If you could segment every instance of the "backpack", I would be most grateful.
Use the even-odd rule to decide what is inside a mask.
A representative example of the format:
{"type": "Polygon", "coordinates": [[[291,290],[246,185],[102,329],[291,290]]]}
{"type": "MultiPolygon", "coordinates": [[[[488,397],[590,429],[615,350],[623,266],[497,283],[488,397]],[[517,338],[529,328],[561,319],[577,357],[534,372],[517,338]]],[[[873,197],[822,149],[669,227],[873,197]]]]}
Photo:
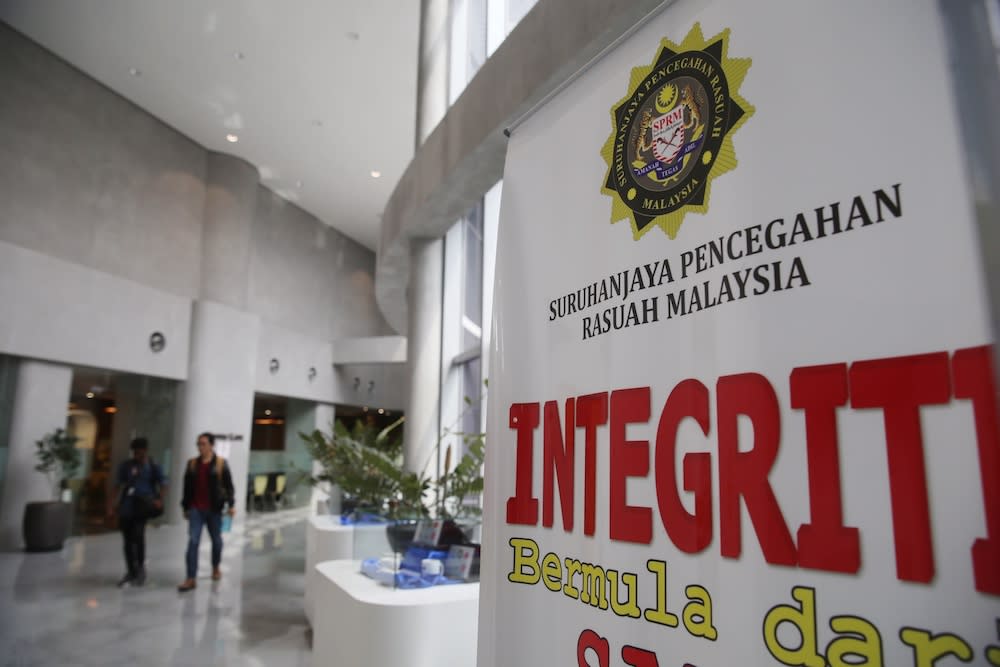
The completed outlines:
{"type": "MultiPolygon", "coordinates": [[[[226,463],[223,457],[217,455],[215,456],[216,462],[216,468],[217,476],[221,484],[223,471],[226,463]]],[[[195,472],[199,457],[194,457],[189,460],[188,465],[188,472],[193,473],[195,472]]]]}

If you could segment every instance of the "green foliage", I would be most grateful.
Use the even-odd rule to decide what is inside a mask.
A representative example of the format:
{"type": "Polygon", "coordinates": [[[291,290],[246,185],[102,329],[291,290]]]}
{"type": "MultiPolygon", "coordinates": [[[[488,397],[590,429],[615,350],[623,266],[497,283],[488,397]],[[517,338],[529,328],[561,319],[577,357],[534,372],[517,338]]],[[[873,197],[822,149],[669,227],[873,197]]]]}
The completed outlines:
{"type": "MultiPolygon", "coordinates": [[[[446,429],[439,439],[436,450],[440,450],[445,439],[451,436],[460,438],[462,443],[463,457],[454,468],[451,468],[452,451],[451,444],[447,446],[444,466],[445,474],[438,479],[436,486],[437,514],[440,518],[457,520],[462,519],[479,518],[483,512],[477,503],[469,504],[469,500],[482,494],[484,487],[484,480],[482,473],[486,450],[485,433],[480,432],[470,433],[446,429]]],[[[465,412],[472,408],[473,401],[466,395],[463,399],[467,407],[458,418],[456,423],[464,422],[465,412]]],[[[488,379],[483,379],[483,388],[477,403],[482,404],[488,387],[488,379]]]]}
{"type": "MultiPolygon", "coordinates": [[[[465,502],[469,497],[481,494],[484,487],[482,468],[485,457],[485,433],[456,433],[462,440],[465,453],[457,465],[439,479],[437,484],[438,500],[438,513],[441,518],[452,519],[481,516],[481,508],[477,505],[470,505],[465,502]]],[[[446,455],[446,469],[451,457],[451,447],[449,444],[446,455]]]]}
{"type": "Polygon", "coordinates": [[[64,487],[67,480],[73,476],[80,466],[81,460],[81,455],[75,444],[79,438],[69,435],[63,428],[58,428],[54,431],[47,434],[40,440],[36,441],[36,456],[39,462],[34,469],[47,475],[54,490],[54,496],[58,499],[60,489],[64,487]]]}
{"type": "MultiPolygon", "coordinates": [[[[447,445],[444,468],[447,472],[435,481],[425,475],[404,471],[402,454],[403,441],[396,429],[405,421],[402,417],[381,431],[358,420],[350,430],[340,421],[334,422],[332,435],[317,430],[310,434],[299,433],[312,458],[320,464],[323,472],[310,478],[310,484],[336,484],[346,496],[354,498],[358,503],[358,510],[395,518],[417,518],[429,516],[433,507],[440,519],[457,519],[481,516],[481,509],[467,500],[482,493],[484,486],[482,468],[485,456],[485,434],[444,431],[431,455],[437,456],[446,438],[460,437],[463,445],[464,455],[457,465],[451,470],[451,445],[447,445]]],[[[465,398],[466,404],[471,405],[471,399],[465,398]]]]}
{"type": "Polygon", "coordinates": [[[402,439],[396,430],[402,422],[401,418],[381,431],[359,421],[350,430],[339,420],[334,423],[332,435],[317,430],[310,434],[299,433],[310,454],[322,466],[322,472],[309,480],[312,484],[326,483],[338,485],[345,495],[354,498],[358,504],[358,510],[384,515],[393,518],[419,517],[427,514],[422,497],[430,486],[430,480],[417,474],[404,471],[402,467],[402,439]]]}

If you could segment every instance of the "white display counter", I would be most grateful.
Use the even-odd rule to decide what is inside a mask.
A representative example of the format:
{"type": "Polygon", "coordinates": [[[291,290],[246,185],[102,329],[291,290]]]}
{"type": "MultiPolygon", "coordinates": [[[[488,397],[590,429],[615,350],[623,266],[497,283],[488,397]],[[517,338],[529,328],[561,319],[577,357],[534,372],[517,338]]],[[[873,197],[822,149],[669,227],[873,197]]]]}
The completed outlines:
{"type": "Polygon", "coordinates": [[[360,561],[336,560],[316,565],[315,618],[313,625],[313,665],[317,667],[335,664],[341,667],[472,667],[476,664],[479,583],[446,585],[420,589],[396,590],[381,585],[360,573],[360,561]]]}
{"type": "Polygon", "coordinates": [[[389,551],[388,541],[385,535],[385,526],[365,526],[341,525],[339,515],[315,515],[310,517],[307,525],[305,565],[304,600],[305,615],[312,626],[314,611],[314,592],[316,588],[315,567],[319,562],[355,558],[359,552],[367,556],[376,556],[389,551]]]}
{"type": "Polygon", "coordinates": [[[311,625],[314,616],[315,567],[318,563],[329,560],[353,558],[353,526],[340,525],[339,516],[325,515],[310,516],[307,526],[305,564],[304,599],[305,613],[311,625]]]}

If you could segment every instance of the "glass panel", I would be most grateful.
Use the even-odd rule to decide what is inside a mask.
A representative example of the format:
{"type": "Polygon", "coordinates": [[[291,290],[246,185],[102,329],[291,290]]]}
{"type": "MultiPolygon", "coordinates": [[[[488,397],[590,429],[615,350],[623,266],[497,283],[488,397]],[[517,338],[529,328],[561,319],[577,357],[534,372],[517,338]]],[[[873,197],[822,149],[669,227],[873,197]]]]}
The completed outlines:
{"type": "Polygon", "coordinates": [[[537,2],[537,0],[506,0],[506,33],[509,34],[537,2]]]}
{"type": "Polygon", "coordinates": [[[482,308],[483,304],[482,293],[483,263],[483,208],[480,202],[463,221],[464,264],[463,271],[463,281],[462,346],[464,352],[479,346],[482,338],[482,308]]]}
{"type": "Polygon", "coordinates": [[[473,78],[486,59],[487,49],[486,0],[452,0],[450,16],[450,46],[449,103],[453,104],[461,94],[469,81],[473,78]]]}
{"type": "Polygon", "coordinates": [[[537,0],[488,0],[487,52],[490,56],[537,2],[537,0]]]}
{"type": "MultiPolygon", "coordinates": [[[[482,390],[481,359],[475,358],[463,364],[461,373],[462,381],[462,393],[468,400],[465,411],[463,414],[461,428],[463,433],[469,434],[480,433],[480,417],[482,390]]],[[[457,458],[460,458],[464,451],[460,451],[457,458]]]]}
{"type": "Polygon", "coordinates": [[[115,472],[119,464],[131,456],[129,445],[134,438],[145,437],[149,444],[149,457],[161,466],[166,474],[171,474],[170,457],[173,441],[177,382],[167,379],[111,372],[97,369],[77,368],[74,372],[67,414],[67,430],[78,438],[77,446],[81,451],[81,468],[69,484],[73,491],[74,521],[74,534],[101,533],[115,528],[105,517],[109,493],[113,493],[116,485],[115,472]]]}

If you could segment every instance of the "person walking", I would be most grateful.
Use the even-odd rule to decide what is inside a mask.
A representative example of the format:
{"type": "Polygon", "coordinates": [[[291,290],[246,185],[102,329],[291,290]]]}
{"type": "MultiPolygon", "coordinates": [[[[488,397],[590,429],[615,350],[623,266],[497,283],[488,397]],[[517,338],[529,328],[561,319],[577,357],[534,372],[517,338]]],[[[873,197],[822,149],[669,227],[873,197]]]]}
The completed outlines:
{"type": "Polygon", "coordinates": [[[144,532],[147,520],[163,514],[163,498],[167,491],[167,482],[161,467],[148,457],[148,441],[142,437],[133,439],[130,445],[132,457],[120,464],[117,472],[115,494],[109,498],[108,512],[109,518],[114,516],[115,508],[110,499],[117,498],[117,511],[123,539],[126,573],[118,584],[120,588],[131,584],[142,586],[146,581],[144,532]]]}
{"type": "Polygon", "coordinates": [[[186,579],[177,587],[181,593],[195,589],[198,564],[198,553],[202,528],[207,528],[212,542],[212,580],[221,579],[220,563],[223,545],[221,533],[222,513],[227,506],[230,518],[235,514],[235,496],[231,473],[226,460],[214,454],[214,436],[207,432],[199,435],[197,439],[198,456],[189,460],[185,470],[182,503],[185,518],[189,521],[189,538],[186,555],[186,579]]]}

